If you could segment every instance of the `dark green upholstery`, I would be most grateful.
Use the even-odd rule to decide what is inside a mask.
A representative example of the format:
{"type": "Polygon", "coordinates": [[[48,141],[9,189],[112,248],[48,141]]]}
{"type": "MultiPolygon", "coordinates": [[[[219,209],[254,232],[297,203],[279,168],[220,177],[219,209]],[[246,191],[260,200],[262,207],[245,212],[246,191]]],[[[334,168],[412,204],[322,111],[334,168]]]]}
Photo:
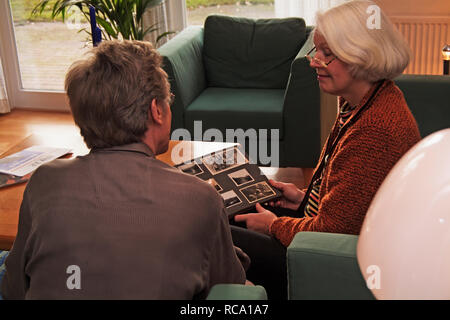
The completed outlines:
{"type": "Polygon", "coordinates": [[[288,282],[288,296],[290,300],[307,299],[372,299],[374,298],[371,292],[367,287],[364,279],[359,268],[356,256],[356,248],[358,237],[353,235],[313,232],[300,232],[294,238],[287,250],[288,282]]]}
{"type": "Polygon", "coordinates": [[[202,119],[204,127],[211,128],[215,127],[225,133],[226,124],[233,123],[237,128],[241,128],[245,130],[252,128],[257,130],[263,128],[275,128],[280,130],[280,136],[283,137],[283,106],[280,102],[284,96],[284,90],[276,89],[244,89],[224,88],[208,87],[189,107],[185,113],[186,124],[189,129],[194,128],[190,126],[197,119],[202,119]],[[257,104],[252,103],[256,100],[260,102],[257,104]],[[219,123],[217,117],[222,120],[219,123]]]}
{"type": "Polygon", "coordinates": [[[255,286],[232,284],[220,284],[213,286],[208,295],[207,300],[267,300],[267,295],[265,289],[261,286],[255,286]]]}
{"type": "Polygon", "coordinates": [[[257,20],[213,15],[208,17],[205,22],[204,47],[204,62],[209,86],[235,88],[252,88],[285,89],[289,75],[291,63],[305,41],[306,29],[304,20],[296,18],[278,19],[261,19],[257,20]]]}
{"type": "Polygon", "coordinates": [[[403,92],[408,105],[417,121],[422,138],[436,131],[450,127],[450,76],[428,75],[403,75],[395,79],[395,83],[403,92]]]}
{"type": "MultiPolygon", "coordinates": [[[[243,18],[232,18],[221,16],[209,16],[205,23],[205,27],[191,27],[186,29],[167,43],[158,49],[163,57],[164,68],[168,74],[175,100],[172,109],[172,131],[181,128],[188,129],[194,141],[194,121],[202,121],[202,133],[211,128],[219,129],[224,139],[227,135],[226,129],[256,130],[257,138],[268,142],[269,150],[272,143],[278,143],[280,166],[315,167],[320,151],[320,93],[315,73],[304,56],[312,46],[311,40],[306,41],[312,29],[305,26],[303,19],[297,18],[255,20],[243,18]],[[279,129],[279,135],[271,142],[270,129],[279,129]],[[268,129],[267,136],[260,135],[259,129],[268,129]]],[[[246,152],[250,147],[246,142],[246,152]]]]}
{"type": "Polygon", "coordinates": [[[163,58],[163,66],[169,77],[172,92],[176,95],[172,108],[172,130],[179,128],[184,128],[184,112],[187,107],[206,87],[206,81],[202,55],[203,49],[203,28],[192,27],[184,30],[173,39],[162,46],[159,51],[163,58]]]}
{"type": "MultiPolygon", "coordinates": [[[[300,232],[295,237],[287,249],[288,300],[373,300],[374,296],[368,288],[359,268],[356,256],[357,236],[353,235],[313,232],[300,232]]],[[[223,298],[231,299],[239,297],[245,294],[240,286],[222,285],[223,298]]]]}

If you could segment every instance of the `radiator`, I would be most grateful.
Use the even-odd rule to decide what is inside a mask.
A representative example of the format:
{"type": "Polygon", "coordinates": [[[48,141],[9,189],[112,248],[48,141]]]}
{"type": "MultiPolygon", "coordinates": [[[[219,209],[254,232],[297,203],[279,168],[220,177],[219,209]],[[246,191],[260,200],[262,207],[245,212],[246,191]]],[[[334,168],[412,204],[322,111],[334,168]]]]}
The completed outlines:
{"type": "Polygon", "coordinates": [[[424,17],[402,16],[400,17],[391,17],[392,22],[402,34],[409,44],[413,54],[413,58],[404,73],[407,74],[443,74],[443,68],[442,49],[446,44],[450,44],[450,17],[424,17]]]}

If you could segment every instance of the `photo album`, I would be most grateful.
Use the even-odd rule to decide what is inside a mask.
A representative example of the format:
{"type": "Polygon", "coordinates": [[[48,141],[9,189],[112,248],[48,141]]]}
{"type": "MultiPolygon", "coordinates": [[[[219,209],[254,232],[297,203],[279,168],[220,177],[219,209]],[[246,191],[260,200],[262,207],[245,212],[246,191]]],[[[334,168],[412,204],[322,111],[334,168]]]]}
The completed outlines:
{"type": "Polygon", "coordinates": [[[174,166],[183,172],[197,177],[205,181],[215,188],[218,193],[222,196],[227,214],[231,218],[236,214],[248,212],[258,203],[265,203],[281,197],[281,192],[270,185],[267,178],[261,171],[258,165],[249,163],[247,157],[239,150],[238,146],[225,149],[200,157],[196,158],[174,166]]]}

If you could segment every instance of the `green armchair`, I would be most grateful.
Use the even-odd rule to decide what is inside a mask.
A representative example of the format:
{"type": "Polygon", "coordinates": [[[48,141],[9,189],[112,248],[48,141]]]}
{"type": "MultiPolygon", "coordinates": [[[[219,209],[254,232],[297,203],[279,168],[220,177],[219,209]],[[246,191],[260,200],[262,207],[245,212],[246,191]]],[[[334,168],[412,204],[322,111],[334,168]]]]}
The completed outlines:
{"type": "Polygon", "coordinates": [[[375,297],[368,288],[359,267],[356,255],[356,249],[358,236],[352,235],[327,233],[313,232],[301,232],[296,235],[288,248],[287,253],[288,283],[288,298],[291,300],[305,300],[309,299],[320,300],[371,300],[375,297]]]}
{"type": "MultiPolygon", "coordinates": [[[[295,237],[287,249],[288,300],[371,300],[375,298],[368,288],[359,268],[356,256],[356,248],[358,237],[353,235],[313,232],[300,232],[295,237]]],[[[244,286],[228,285],[220,285],[220,290],[212,292],[214,299],[225,300],[240,299],[239,297],[244,296],[249,289],[244,286]]]]}
{"type": "Polygon", "coordinates": [[[245,143],[246,151],[253,161],[257,161],[261,165],[275,165],[267,162],[268,158],[274,159],[271,150],[277,150],[271,145],[275,143],[279,146],[279,166],[315,167],[320,151],[320,92],[315,73],[304,56],[314,44],[308,37],[312,29],[301,18],[269,19],[256,20],[213,15],[206,19],[204,27],[193,27],[187,28],[167,43],[158,49],[163,58],[163,68],[167,72],[175,98],[172,108],[172,131],[181,128],[188,130],[190,139],[212,141],[220,139],[229,140],[236,137],[229,129],[240,130],[245,141],[234,139],[236,142],[245,143]],[[206,134],[208,129],[216,129],[213,134],[206,134]],[[255,145],[259,146],[256,158],[255,145]],[[278,129],[278,135],[273,131],[269,129],[278,129]],[[264,142],[267,149],[261,149],[264,142]]]}
{"type": "MultiPolygon", "coordinates": [[[[287,250],[288,268],[288,281],[289,299],[374,299],[371,293],[366,287],[356,259],[356,252],[357,236],[327,233],[307,232],[302,232],[297,234],[287,250]]],[[[213,287],[208,295],[207,300],[267,300],[266,290],[260,285],[251,286],[232,284],[218,284],[213,287]]],[[[9,252],[0,250],[0,289],[4,271],[4,262],[9,252]]]]}

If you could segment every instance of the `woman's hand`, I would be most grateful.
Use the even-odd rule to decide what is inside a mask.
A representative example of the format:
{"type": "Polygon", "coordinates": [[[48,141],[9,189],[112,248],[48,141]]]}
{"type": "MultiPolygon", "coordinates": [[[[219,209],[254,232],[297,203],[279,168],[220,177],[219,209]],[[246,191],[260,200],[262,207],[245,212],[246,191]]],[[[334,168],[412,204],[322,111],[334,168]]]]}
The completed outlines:
{"type": "Polygon", "coordinates": [[[269,228],[271,224],[278,217],[270,211],[265,209],[257,202],[256,207],[257,213],[250,213],[238,215],[237,214],[234,218],[236,222],[246,222],[247,229],[270,235],[269,228]]]}
{"type": "Polygon", "coordinates": [[[297,210],[301,203],[305,195],[305,193],[299,189],[292,183],[286,183],[278,182],[273,180],[269,180],[269,183],[274,187],[278,189],[282,192],[283,197],[274,202],[270,202],[269,204],[274,207],[280,207],[289,209],[293,210],[297,210]]]}

